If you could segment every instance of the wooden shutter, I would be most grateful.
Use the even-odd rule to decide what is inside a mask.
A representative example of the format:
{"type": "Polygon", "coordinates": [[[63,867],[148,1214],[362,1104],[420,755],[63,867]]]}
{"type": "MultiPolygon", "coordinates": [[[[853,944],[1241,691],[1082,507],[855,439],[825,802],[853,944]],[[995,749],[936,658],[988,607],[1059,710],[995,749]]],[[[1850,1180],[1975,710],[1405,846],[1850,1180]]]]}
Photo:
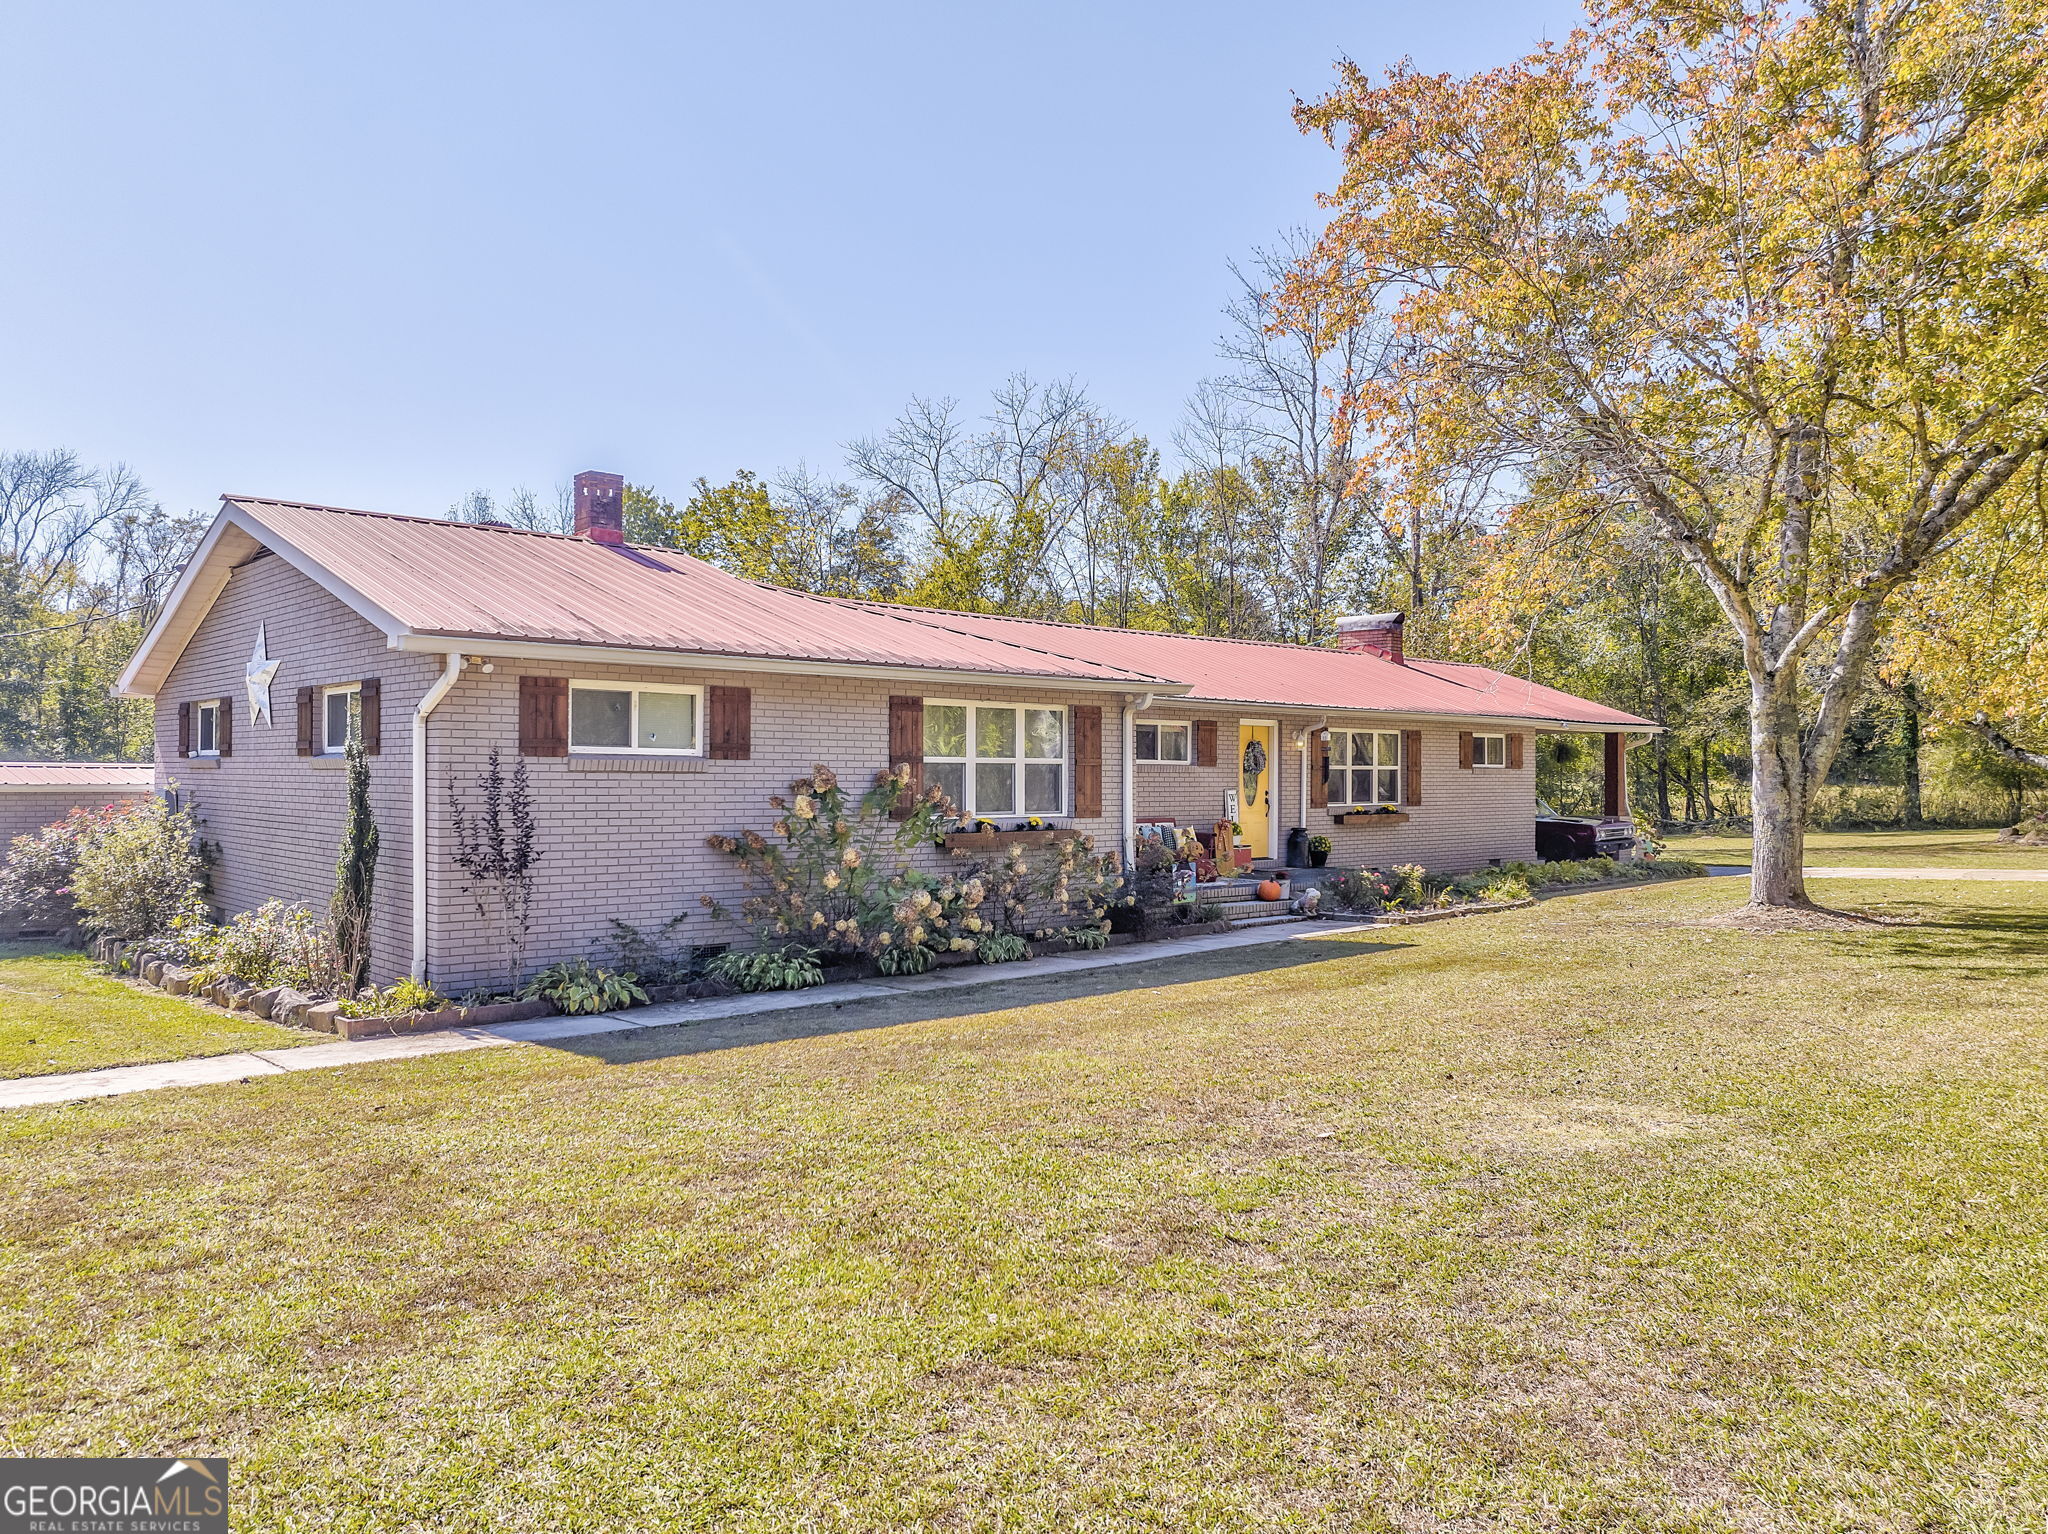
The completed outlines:
{"type": "Polygon", "coordinates": [[[189,701],[178,704],[178,744],[177,753],[180,758],[189,757],[192,749],[192,705],[189,701]]]}
{"type": "Polygon", "coordinates": [[[751,693],[749,687],[715,685],[708,688],[708,755],[714,759],[749,760],[751,748],[751,693]]]}
{"type": "Polygon", "coordinates": [[[1507,758],[1505,763],[1510,770],[1521,770],[1524,765],[1524,735],[1520,733],[1511,733],[1507,736],[1506,745],[1507,758]]]}
{"type": "Polygon", "coordinates": [[[1460,731],[1458,738],[1458,764],[1461,769],[1473,769],[1475,752],[1474,747],[1474,731],[1460,731]]]}
{"type": "Polygon", "coordinates": [[[315,737],[314,732],[317,689],[312,686],[303,686],[297,692],[297,755],[310,756],[315,754],[315,737]]]}
{"type": "Polygon", "coordinates": [[[1213,720],[1197,720],[1194,727],[1195,741],[1195,765],[1213,767],[1217,765],[1218,753],[1218,723],[1213,720]]]}
{"type": "Polygon", "coordinates": [[[1307,749],[1311,754],[1309,766],[1309,806],[1317,808],[1327,808],[1329,801],[1329,744],[1326,732],[1314,731],[1309,733],[1307,749]]]}
{"type": "Polygon", "coordinates": [[[1411,806],[1422,804],[1421,785],[1421,732],[1417,730],[1405,730],[1401,732],[1402,742],[1402,768],[1403,804],[1411,806]]]}
{"type": "Polygon", "coordinates": [[[893,818],[906,821],[914,811],[916,796],[921,794],[924,786],[923,767],[923,698],[911,696],[891,696],[889,702],[889,764],[892,771],[898,766],[909,765],[911,793],[899,799],[893,818]]]}
{"type": "Polygon", "coordinates": [[[216,702],[216,744],[218,755],[224,759],[232,755],[232,699],[223,698],[216,702]]]}
{"type": "Polygon", "coordinates": [[[379,678],[367,678],[358,682],[359,691],[358,708],[360,719],[360,737],[365,755],[378,755],[381,750],[381,683],[379,678]]]}
{"type": "Polygon", "coordinates": [[[520,678],[519,749],[521,755],[561,757],[568,755],[569,685],[567,679],[523,674],[520,678]]]}
{"type": "Polygon", "coordinates": [[[1077,818],[1096,818],[1102,815],[1102,709],[1098,706],[1075,706],[1070,711],[1074,756],[1073,815],[1077,818]]]}

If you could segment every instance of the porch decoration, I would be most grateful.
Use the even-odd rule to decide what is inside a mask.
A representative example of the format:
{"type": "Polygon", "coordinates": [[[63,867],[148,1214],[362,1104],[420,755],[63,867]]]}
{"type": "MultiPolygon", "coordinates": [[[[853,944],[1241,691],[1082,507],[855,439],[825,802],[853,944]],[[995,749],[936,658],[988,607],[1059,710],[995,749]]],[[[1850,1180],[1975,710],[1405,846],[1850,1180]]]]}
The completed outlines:
{"type": "Polygon", "coordinates": [[[1259,884],[1256,892],[1259,899],[1265,902],[1277,902],[1284,898],[1284,887],[1276,880],[1268,878],[1259,884]]]}
{"type": "Polygon", "coordinates": [[[281,660],[267,656],[265,627],[260,623],[255,645],[245,671],[245,682],[252,725],[272,723],[270,687],[281,664],[281,660]]]}

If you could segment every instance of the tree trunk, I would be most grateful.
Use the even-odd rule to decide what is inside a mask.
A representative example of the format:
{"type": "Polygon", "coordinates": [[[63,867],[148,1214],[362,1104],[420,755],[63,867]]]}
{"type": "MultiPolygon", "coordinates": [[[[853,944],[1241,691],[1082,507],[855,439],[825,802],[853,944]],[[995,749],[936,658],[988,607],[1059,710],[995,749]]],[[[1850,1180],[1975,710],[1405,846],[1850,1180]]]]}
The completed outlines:
{"type": "Polygon", "coordinates": [[[1917,688],[1913,682],[1907,680],[1900,689],[1903,706],[1902,737],[1904,768],[1903,823],[1909,827],[1920,825],[1922,818],[1922,787],[1920,754],[1921,738],[1917,688]]]}
{"type": "Polygon", "coordinates": [[[1715,811],[1711,795],[1711,761],[1708,745],[1703,743],[1700,748],[1700,757],[1703,811],[1704,820],[1710,824],[1715,820],[1715,811]]]}
{"type": "Polygon", "coordinates": [[[1655,761],[1658,815],[1659,825],[1670,826],[1672,819],[1671,811],[1670,780],[1667,739],[1662,732],[1655,737],[1656,763],[1655,761]]]}
{"type": "Polygon", "coordinates": [[[1803,863],[1805,804],[1800,724],[1796,691],[1789,686],[1773,688],[1753,682],[1751,707],[1753,851],[1751,905],[1755,907],[1803,907],[1810,904],[1804,884],[1803,863]]]}

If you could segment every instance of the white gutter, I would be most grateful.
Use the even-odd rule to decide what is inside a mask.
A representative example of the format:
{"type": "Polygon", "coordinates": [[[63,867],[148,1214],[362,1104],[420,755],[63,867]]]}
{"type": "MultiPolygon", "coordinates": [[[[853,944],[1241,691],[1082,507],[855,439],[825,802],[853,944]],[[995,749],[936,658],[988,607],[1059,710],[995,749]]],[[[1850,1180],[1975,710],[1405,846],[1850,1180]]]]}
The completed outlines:
{"type": "Polygon", "coordinates": [[[1135,788],[1134,784],[1135,744],[1135,714],[1150,708],[1156,695],[1148,692],[1141,695],[1126,695],[1122,711],[1122,770],[1121,774],[1122,852],[1125,868],[1130,877],[1135,877],[1135,788]]]}
{"type": "Polygon", "coordinates": [[[964,682],[1044,691],[1127,691],[1136,684],[1151,687],[1157,694],[1186,694],[1192,685],[1132,676],[1105,678],[1037,673],[810,660],[562,643],[499,640],[486,636],[441,635],[409,633],[389,639],[388,648],[409,652],[444,652],[453,647],[499,659],[528,659],[576,664],[580,662],[698,670],[794,674],[806,677],[832,676],[961,686],[964,682]]]}
{"type": "Polygon", "coordinates": [[[464,663],[460,652],[445,655],[443,672],[421,698],[412,719],[412,784],[411,805],[413,953],[410,973],[414,979],[424,980],[427,974],[429,933],[428,906],[427,720],[459,679],[464,663]]]}

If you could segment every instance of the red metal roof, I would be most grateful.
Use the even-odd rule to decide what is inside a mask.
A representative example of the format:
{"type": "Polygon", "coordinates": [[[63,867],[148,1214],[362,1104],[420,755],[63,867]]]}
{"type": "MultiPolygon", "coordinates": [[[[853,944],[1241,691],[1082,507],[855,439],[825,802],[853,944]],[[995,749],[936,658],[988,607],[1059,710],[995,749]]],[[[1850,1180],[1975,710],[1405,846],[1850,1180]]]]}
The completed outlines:
{"type": "Polygon", "coordinates": [[[1143,684],[1166,680],[1033,645],[944,630],[904,612],[844,604],[745,580],[673,551],[603,544],[572,536],[237,497],[228,502],[415,633],[463,639],[493,639],[1143,684]]]}
{"type": "Polygon", "coordinates": [[[953,630],[1080,653],[1131,670],[1171,677],[1192,687],[1188,700],[1270,705],[1292,708],[1511,718],[1540,722],[1653,729],[1653,721],[1480,666],[1411,658],[1403,665],[1367,652],[1098,627],[927,609],[901,609],[953,630]]]}
{"type": "Polygon", "coordinates": [[[153,783],[153,767],[148,764],[70,762],[0,762],[0,788],[100,789],[105,788],[150,788],[153,783]]]}
{"type": "Polygon", "coordinates": [[[1190,688],[1189,700],[1339,712],[1357,711],[1513,719],[1580,727],[1649,728],[1649,720],[1482,667],[1414,658],[1401,665],[1366,652],[1108,628],[821,597],[745,580],[673,550],[596,543],[573,536],[243,497],[223,497],[227,503],[414,634],[463,640],[530,642],[1128,684],[1133,691],[1190,688]]]}

